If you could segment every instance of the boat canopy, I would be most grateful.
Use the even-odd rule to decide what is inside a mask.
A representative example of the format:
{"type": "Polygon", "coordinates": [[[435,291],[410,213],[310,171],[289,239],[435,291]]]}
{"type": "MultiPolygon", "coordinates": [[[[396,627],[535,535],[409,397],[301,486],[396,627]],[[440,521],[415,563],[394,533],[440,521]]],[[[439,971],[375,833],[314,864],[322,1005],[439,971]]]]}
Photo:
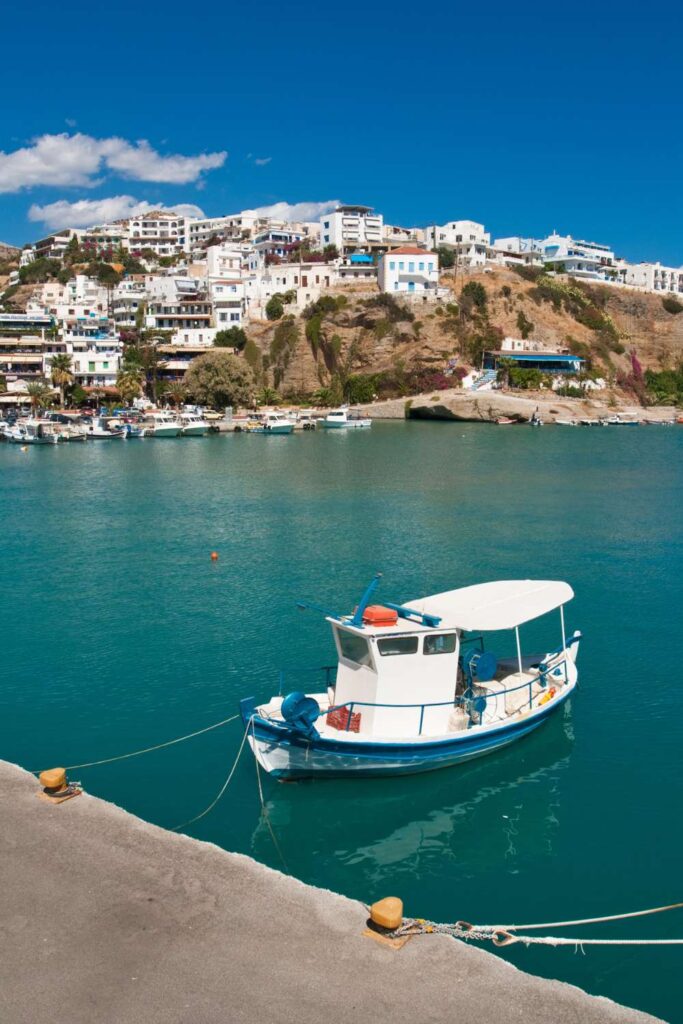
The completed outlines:
{"type": "Polygon", "coordinates": [[[467,631],[490,631],[512,629],[551,611],[571,600],[574,595],[572,587],[561,581],[527,580],[507,580],[484,583],[442,593],[407,602],[409,606],[417,610],[440,618],[439,628],[456,628],[467,631]]]}

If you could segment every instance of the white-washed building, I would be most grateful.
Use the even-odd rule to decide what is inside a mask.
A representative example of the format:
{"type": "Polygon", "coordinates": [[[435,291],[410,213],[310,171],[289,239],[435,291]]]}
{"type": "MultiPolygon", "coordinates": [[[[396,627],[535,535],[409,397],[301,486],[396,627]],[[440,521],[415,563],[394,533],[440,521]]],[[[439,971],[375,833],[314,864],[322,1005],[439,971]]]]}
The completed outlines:
{"type": "Polygon", "coordinates": [[[334,211],[320,216],[320,247],[324,250],[327,245],[334,245],[341,255],[356,251],[364,251],[368,252],[381,249],[383,244],[383,216],[374,213],[371,207],[364,206],[342,205],[334,211]]]}
{"type": "Polygon", "coordinates": [[[652,292],[683,294],[683,267],[667,267],[658,262],[654,263],[643,262],[638,264],[632,264],[624,263],[621,277],[626,285],[652,292]]]}
{"type": "Polygon", "coordinates": [[[544,264],[550,268],[579,278],[601,280],[614,276],[615,254],[609,246],[595,242],[573,239],[570,235],[562,236],[554,232],[542,241],[544,264]]]}
{"type": "Polygon", "coordinates": [[[414,246],[405,246],[391,250],[380,257],[378,265],[378,282],[380,291],[392,293],[418,293],[427,298],[431,292],[435,297],[438,291],[439,273],[439,261],[437,255],[414,246]]]}
{"type": "Polygon", "coordinates": [[[133,254],[140,253],[146,249],[150,249],[157,257],[174,255],[184,251],[186,234],[186,218],[177,214],[163,211],[150,211],[149,213],[129,219],[127,227],[127,238],[125,243],[133,254]]]}
{"type": "Polygon", "coordinates": [[[459,220],[440,226],[433,226],[425,229],[425,244],[433,250],[443,246],[453,251],[456,259],[456,265],[464,267],[472,267],[483,266],[486,262],[490,245],[490,233],[486,232],[484,225],[468,220],[459,220]]]}

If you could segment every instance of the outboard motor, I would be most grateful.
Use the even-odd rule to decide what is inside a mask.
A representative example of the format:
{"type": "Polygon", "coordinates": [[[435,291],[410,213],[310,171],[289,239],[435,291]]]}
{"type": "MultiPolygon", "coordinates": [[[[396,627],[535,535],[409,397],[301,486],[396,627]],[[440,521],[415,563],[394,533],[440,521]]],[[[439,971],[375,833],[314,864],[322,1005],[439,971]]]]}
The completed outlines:
{"type": "Polygon", "coordinates": [[[316,700],[299,691],[294,691],[284,698],[281,707],[281,711],[284,721],[295,731],[312,739],[318,738],[319,734],[314,724],[320,714],[320,707],[316,700]]]}

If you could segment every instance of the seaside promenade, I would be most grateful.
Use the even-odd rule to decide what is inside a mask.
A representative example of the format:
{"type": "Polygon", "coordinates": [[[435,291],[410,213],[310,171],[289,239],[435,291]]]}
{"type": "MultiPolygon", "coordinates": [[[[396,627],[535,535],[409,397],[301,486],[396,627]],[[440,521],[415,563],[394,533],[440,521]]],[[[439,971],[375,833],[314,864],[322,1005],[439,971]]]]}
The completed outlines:
{"type": "MultiPolygon", "coordinates": [[[[4,1024],[185,1024],[286,1022],[343,1024],[369,1020],[399,1024],[461,1020],[497,1024],[501,1021],[535,1024],[652,1024],[657,1018],[587,994],[570,985],[525,974],[497,956],[440,935],[414,938],[400,951],[389,950],[362,936],[367,913],[361,904],[268,869],[249,858],[148,824],[111,804],[85,794],[56,807],[39,800],[37,779],[17,766],[0,761],[0,885],[3,895],[0,1018],[4,1024]]],[[[389,893],[367,893],[370,901],[389,893]]]]}

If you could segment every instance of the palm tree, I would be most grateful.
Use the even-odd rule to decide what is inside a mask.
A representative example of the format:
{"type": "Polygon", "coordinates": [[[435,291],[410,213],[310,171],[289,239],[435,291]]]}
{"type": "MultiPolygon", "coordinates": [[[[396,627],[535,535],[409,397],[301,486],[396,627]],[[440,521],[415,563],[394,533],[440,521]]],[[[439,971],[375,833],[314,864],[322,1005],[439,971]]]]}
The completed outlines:
{"type": "Polygon", "coordinates": [[[38,411],[48,406],[51,402],[53,398],[52,390],[45,381],[35,381],[28,384],[27,391],[30,400],[33,416],[37,415],[38,411]]]}
{"type": "Polygon", "coordinates": [[[277,391],[269,387],[264,387],[258,397],[258,401],[259,405],[273,405],[279,402],[280,397],[277,391]]]}
{"type": "Polygon", "coordinates": [[[73,382],[74,378],[71,356],[66,353],[57,353],[51,357],[50,368],[52,384],[59,388],[60,398],[60,403],[63,407],[65,399],[64,396],[65,388],[73,382]]]}
{"type": "Polygon", "coordinates": [[[182,405],[185,400],[187,393],[185,385],[180,381],[173,381],[168,384],[165,393],[167,398],[177,409],[182,405]]]}
{"type": "Polygon", "coordinates": [[[130,365],[126,368],[122,369],[117,375],[116,385],[123,401],[128,405],[141,394],[144,375],[142,368],[130,365]]]}

